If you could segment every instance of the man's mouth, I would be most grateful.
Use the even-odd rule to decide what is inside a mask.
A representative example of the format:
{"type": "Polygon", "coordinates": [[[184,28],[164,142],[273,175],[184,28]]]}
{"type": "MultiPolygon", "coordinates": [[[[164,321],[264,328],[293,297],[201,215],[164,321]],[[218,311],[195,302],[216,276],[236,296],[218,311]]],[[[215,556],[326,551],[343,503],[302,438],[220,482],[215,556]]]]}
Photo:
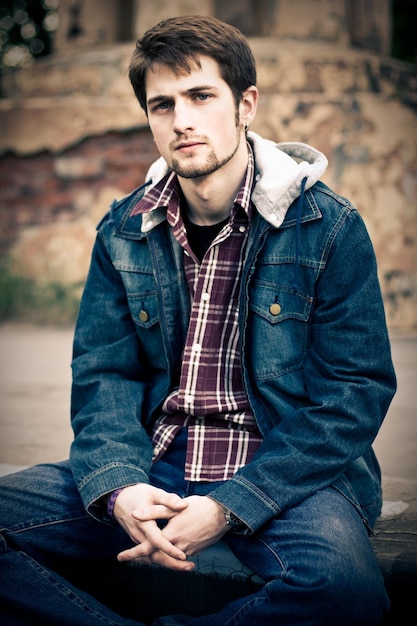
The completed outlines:
{"type": "Polygon", "coordinates": [[[199,141],[184,141],[179,143],[174,146],[174,150],[186,152],[191,151],[197,147],[203,145],[203,142],[199,141]]]}

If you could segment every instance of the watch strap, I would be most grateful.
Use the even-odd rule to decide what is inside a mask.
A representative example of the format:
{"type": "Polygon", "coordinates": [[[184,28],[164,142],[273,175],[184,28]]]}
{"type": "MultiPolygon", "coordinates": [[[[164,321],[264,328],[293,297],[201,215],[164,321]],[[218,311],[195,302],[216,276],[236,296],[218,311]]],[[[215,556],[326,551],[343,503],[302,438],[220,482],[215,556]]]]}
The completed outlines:
{"type": "Polygon", "coordinates": [[[226,524],[232,528],[238,529],[244,527],[244,524],[230,509],[226,508],[225,510],[224,508],[224,513],[226,521],[226,524]]]}

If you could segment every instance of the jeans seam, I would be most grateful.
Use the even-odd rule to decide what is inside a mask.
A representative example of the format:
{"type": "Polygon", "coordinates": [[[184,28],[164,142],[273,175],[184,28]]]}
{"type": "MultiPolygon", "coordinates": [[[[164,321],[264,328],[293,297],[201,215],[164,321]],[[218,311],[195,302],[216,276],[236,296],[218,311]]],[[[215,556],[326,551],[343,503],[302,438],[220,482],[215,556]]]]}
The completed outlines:
{"type": "Polygon", "coordinates": [[[20,533],[49,526],[66,523],[70,523],[89,519],[89,517],[86,513],[86,515],[76,517],[51,519],[51,518],[35,522],[30,522],[24,525],[18,525],[13,527],[0,529],[1,534],[6,533],[20,534],[20,533]]]}
{"type": "Polygon", "coordinates": [[[269,543],[265,541],[258,535],[257,535],[253,538],[257,541],[258,541],[263,544],[263,545],[274,557],[279,564],[283,572],[287,572],[288,570],[287,566],[285,565],[280,556],[276,551],[272,549],[269,543]]]}
{"type": "Polygon", "coordinates": [[[241,616],[245,611],[254,606],[260,602],[263,603],[266,599],[263,597],[259,597],[262,592],[265,596],[269,595],[265,592],[266,584],[257,594],[256,598],[251,598],[241,606],[239,608],[236,613],[233,614],[224,624],[224,626],[232,626],[235,624],[239,625],[241,616]]]}

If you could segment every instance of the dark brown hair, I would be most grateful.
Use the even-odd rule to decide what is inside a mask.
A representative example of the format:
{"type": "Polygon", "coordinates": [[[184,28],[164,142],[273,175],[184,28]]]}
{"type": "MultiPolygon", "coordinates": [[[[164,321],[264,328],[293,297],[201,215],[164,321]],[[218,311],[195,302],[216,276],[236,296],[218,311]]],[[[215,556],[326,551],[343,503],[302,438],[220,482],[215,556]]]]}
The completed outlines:
{"type": "Polygon", "coordinates": [[[215,60],[218,64],[222,78],[229,86],[238,105],[245,90],[252,85],[256,85],[256,67],[253,55],[246,39],[238,29],[213,17],[205,16],[178,16],[161,22],[146,32],[142,38],[137,41],[129,69],[129,77],[136,96],[142,108],[146,111],[146,91],[145,86],[146,72],[153,69],[154,64],[160,63],[166,66],[177,75],[190,72],[192,62],[200,66],[199,57],[206,56],[215,60]]]}

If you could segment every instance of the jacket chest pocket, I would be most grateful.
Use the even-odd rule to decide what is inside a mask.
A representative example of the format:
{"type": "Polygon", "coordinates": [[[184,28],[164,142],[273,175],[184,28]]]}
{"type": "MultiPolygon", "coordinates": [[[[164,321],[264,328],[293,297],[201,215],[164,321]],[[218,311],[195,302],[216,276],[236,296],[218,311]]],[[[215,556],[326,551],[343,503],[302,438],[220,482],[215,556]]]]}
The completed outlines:
{"type": "Polygon", "coordinates": [[[167,366],[166,357],[166,351],[164,346],[160,327],[157,295],[155,290],[151,291],[127,291],[127,297],[130,314],[136,326],[136,332],[141,345],[140,357],[147,374],[151,379],[154,371],[161,370],[166,370],[167,366]]]}
{"type": "Polygon", "coordinates": [[[114,263],[119,272],[124,285],[125,290],[131,315],[137,327],[144,329],[148,329],[158,322],[158,306],[155,281],[152,272],[142,270],[138,268],[127,266],[121,263],[118,264],[114,263]]]}
{"type": "Polygon", "coordinates": [[[252,356],[251,361],[253,365],[253,375],[258,379],[272,378],[302,367],[308,344],[309,324],[313,301],[312,297],[289,286],[256,281],[251,288],[249,298],[248,349],[252,356]]]}
{"type": "Polygon", "coordinates": [[[142,328],[147,329],[151,327],[158,322],[158,316],[157,297],[155,292],[146,292],[144,293],[132,293],[128,294],[128,302],[132,317],[136,325],[142,328]]]}

